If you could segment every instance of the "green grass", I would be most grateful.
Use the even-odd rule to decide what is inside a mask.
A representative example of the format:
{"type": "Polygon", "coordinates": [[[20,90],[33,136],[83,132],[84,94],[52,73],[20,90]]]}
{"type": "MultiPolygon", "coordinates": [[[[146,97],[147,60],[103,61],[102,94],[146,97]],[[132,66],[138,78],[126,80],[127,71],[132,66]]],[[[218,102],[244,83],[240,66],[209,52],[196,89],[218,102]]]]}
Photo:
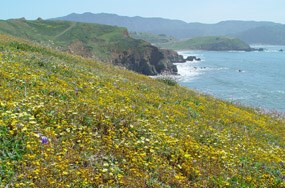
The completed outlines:
{"type": "Polygon", "coordinates": [[[131,37],[138,39],[144,40],[152,44],[156,45],[172,42],[174,42],[178,40],[173,37],[168,36],[163,34],[157,35],[150,33],[133,32],[130,33],[131,37]]]}
{"type": "Polygon", "coordinates": [[[22,40],[0,35],[0,152],[0,187],[194,187],[284,187],[285,132],[284,119],[275,119],[268,115],[258,113],[253,109],[238,106],[198,93],[177,85],[172,85],[110,65],[41,47],[22,40]],[[48,144],[41,143],[44,136],[48,138],[48,144]]]}
{"type": "Polygon", "coordinates": [[[81,55],[87,57],[94,57],[102,61],[111,61],[112,60],[111,56],[112,52],[120,53],[127,50],[132,50],[131,46],[136,49],[143,48],[148,44],[128,37],[128,31],[124,28],[95,24],[90,24],[61,21],[47,21],[39,20],[31,21],[19,19],[14,20],[0,21],[0,33],[22,38],[37,42],[50,47],[60,49],[64,51],[69,51],[71,44],[79,44],[75,42],[80,41],[82,45],[77,50],[73,50],[77,55],[81,55]]]}
{"type": "Polygon", "coordinates": [[[233,50],[242,51],[246,51],[250,50],[250,46],[244,42],[236,38],[224,37],[212,36],[208,36],[210,37],[197,37],[187,40],[175,42],[174,42],[163,44],[158,45],[165,48],[168,48],[178,50],[200,50],[219,51],[224,51],[233,50]]]}
{"type": "Polygon", "coordinates": [[[171,76],[167,76],[161,75],[163,76],[158,76],[160,77],[156,78],[157,80],[170,86],[174,86],[178,85],[177,81],[172,77],[171,76]]]}

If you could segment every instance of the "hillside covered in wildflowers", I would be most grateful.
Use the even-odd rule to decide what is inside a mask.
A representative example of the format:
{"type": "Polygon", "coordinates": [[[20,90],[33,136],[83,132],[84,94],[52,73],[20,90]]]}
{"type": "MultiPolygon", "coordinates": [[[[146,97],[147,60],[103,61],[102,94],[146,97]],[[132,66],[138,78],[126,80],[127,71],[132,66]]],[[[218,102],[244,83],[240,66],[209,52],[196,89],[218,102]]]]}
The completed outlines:
{"type": "Polygon", "coordinates": [[[104,187],[267,187],[285,187],[285,123],[284,119],[262,114],[253,109],[237,106],[190,90],[176,85],[170,86],[165,83],[121,68],[46,48],[22,40],[0,35],[0,187],[104,187]]]}

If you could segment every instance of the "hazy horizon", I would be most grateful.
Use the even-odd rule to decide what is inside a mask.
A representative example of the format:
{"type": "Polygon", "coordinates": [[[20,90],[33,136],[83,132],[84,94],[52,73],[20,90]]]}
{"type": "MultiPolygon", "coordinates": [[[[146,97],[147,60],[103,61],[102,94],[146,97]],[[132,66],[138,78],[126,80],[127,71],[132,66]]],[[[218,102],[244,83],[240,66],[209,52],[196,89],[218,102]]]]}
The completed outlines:
{"type": "MultiPolygon", "coordinates": [[[[129,17],[133,18],[134,17],[151,18],[159,18],[172,20],[183,21],[187,23],[194,23],[211,24],[215,24],[226,21],[245,21],[262,22],[272,22],[276,23],[285,24],[285,23],[275,22],[276,21],[260,20],[248,20],[228,19],[222,20],[215,22],[209,23],[205,22],[201,22],[197,21],[189,22],[184,20],[172,18],[161,17],[155,16],[141,16],[139,15],[131,16],[119,14],[108,12],[79,12],[81,13],[75,12],[73,12],[66,15],[58,16],[60,17],[69,16],[67,15],[76,14],[81,14],[81,15],[86,13],[97,14],[113,14],[118,16],[129,17]]],[[[57,17],[53,17],[52,18],[48,18],[46,19],[59,18],[57,17]]]]}
{"type": "Polygon", "coordinates": [[[285,24],[285,20],[283,7],[285,7],[285,1],[279,0],[273,0],[269,1],[265,0],[253,0],[249,1],[243,0],[234,3],[224,0],[218,0],[214,2],[209,0],[198,1],[181,0],[174,2],[167,2],[160,0],[153,1],[147,0],[139,0],[135,1],[131,0],[125,0],[121,2],[117,0],[107,0],[103,1],[95,0],[87,0],[83,2],[79,2],[78,0],[65,0],[57,1],[53,0],[47,1],[28,0],[20,2],[13,0],[2,2],[0,9],[1,13],[0,18],[4,20],[9,19],[25,17],[26,19],[33,20],[39,17],[46,19],[64,16],[73,13],[77,13],[81,14],[86,12],[97,13],[107,13],[133,17],[135,16],[146,17],[157,17],[176,20],[181,20],[187,22],[197,22],[210,24],[230,20],[257,21],[267,21],[285,24]]]}

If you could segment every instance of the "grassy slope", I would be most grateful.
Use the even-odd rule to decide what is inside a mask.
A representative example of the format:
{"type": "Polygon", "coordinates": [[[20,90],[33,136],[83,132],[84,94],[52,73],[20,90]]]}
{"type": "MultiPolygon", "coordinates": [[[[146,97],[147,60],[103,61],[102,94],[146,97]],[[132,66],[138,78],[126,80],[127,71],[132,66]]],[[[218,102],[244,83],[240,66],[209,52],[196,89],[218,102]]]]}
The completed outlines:
{"type": "Polygon", "coordinates": [[[155,45],[156,44],[167,43],[176,41],[178,40],[173,37],[168,36],[163,34],[158,35],[150,33],[134,32],[132,32],[130,33],[131,37],[132,37],[136,39],[140,39],[148,42],[155,45]]]}
{"type": "MultiPolygon", "coordinates": [[[[77,41],[81,41],[83,44],[80,55],[92,57],[93,56],[101,60],[110,61],[110,52],[119,52],[130,49],[135,48],[142,48],[148,44],[141,41],[132,39],[128,35],[128,31],[124,28],[95,24],[90,24],[80,23],[61,21],[47,21],[39,20],[31,21],[16,19],[17,20],[0,21],[0,33],[4,34],[8,34],[14,36],[23,38],[42,43],[54,47],[59,47],[64,50],[68,50],[69,45],[77,41]]],[[[78,48],[77,51],[81,51],[78,48]]]]}
{"type": "Polygon", "coordinates": [[[0,187],[56,187],[95,187],[102,185],[109,187],[255,187],[284,187],[285,132],[284,121],[271,118],[265,115],[256,114],[254,110],[238,107],[207,96],[203,96],[183,87],[168,85],[138,74],[78,57],[34,46],[25,42],[0,35],[0,152],[0,187]],[[48,138],[48,144],[42,144],[43,135],[48,138]]]}
{"type": "Polygon", "coordinates": [[[236,38],[222,37],[211,36],[209,37],[197,37],[187,40],[178,42],[163,44],[159,46],[161,46],[167,48],[179,50],[203,50],[218,51],[239,50],[250,50],[250,46],[244,42],[236,38]]]}

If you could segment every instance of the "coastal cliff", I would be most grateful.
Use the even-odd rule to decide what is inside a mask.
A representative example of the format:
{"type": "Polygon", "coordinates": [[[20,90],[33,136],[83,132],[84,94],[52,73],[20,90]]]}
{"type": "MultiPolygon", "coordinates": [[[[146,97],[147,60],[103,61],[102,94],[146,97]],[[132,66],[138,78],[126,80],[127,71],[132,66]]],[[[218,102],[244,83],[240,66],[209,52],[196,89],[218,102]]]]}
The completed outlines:
{"type": "Polygon", "coordinates": [[[151,45],[147,45],[143,47],[145,48],[139,49],[129,49],[128,51],[124,51],[119,53],[113,53],[112,56],[113,57],[112,64],[117,65],[125,67],[130,70],[147,75],[155,75],[163,73],[173,74],[177,74],[177,69],[176,65],[173,65],[174,62],[180,61],[184,58],[183,57],[177,54],[177,52],[170,50],[161,50],[151,45]]]}
{"type": "Polygon", "coordinates": [[[97,60],[107,63],[113,63],[113,64],[125,67],[130,70],[147,75],[156,75],[165,72],[172,74],[177,74],[177,67],[172,63],[179,59],[179,55],[173,51],[161,50],[158,48],[145,41],[131,38],[126,28],[94,24],[80,23],[64,21],[47,21],[40,19],[34,21],[30,21],[23,19],[11,19],[13,20],[0,21],[0,33],[7,34],[17,37],[26,39],[49,47],[54,48],[80,56],[97,60]]]}

